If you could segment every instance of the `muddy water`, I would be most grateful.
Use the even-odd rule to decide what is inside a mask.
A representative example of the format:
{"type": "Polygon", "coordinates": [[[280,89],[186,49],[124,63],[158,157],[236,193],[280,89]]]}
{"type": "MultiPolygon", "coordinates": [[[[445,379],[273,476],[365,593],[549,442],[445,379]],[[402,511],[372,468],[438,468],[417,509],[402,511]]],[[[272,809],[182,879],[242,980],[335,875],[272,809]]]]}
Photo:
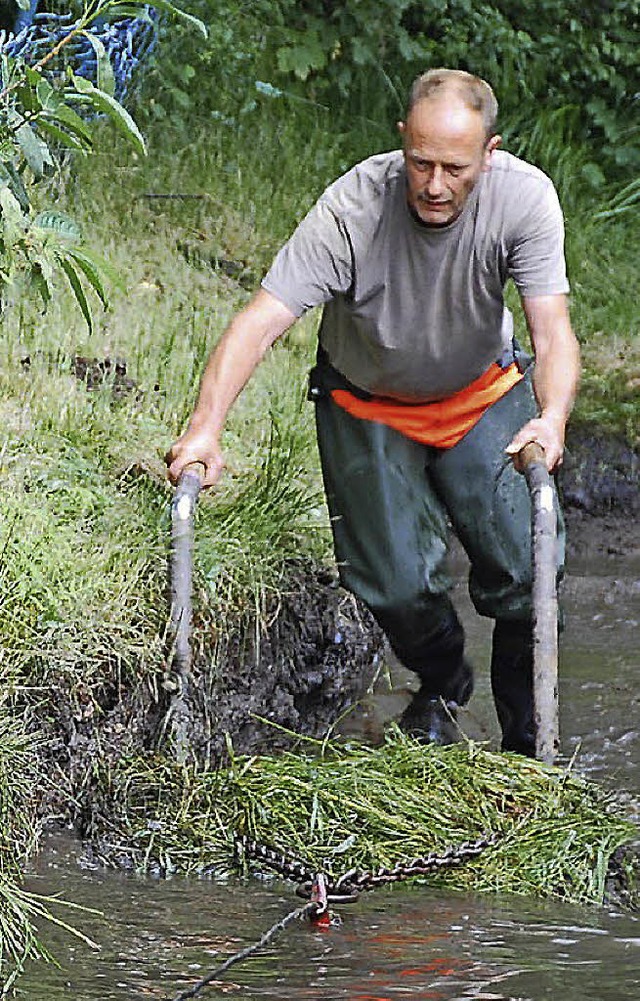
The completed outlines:
{"type": "MultiPolygon", "coordinates": [[[[248,999],[387,1001],[409,997],[417,1001],[541,1001],[619,1001],[640,998],[640,915],[516,898],[447,894],[426,889],[395,888],[366,895],[355,905],[341,907],[342,925],[320,932],[305,924],[291,926],[266,952],[232,968],[217,986],[202,991],[200,998],[227,996],[248,999]]],[[[59,836],[49,841],[30,879],[30,886],[101,910],[101,915],[82,915],[79,924],[102,946],[98,953],[60,933],[46,932],[47,942],[60,962],[60,968],[38,966],[20,983],[25,996],[32,1001],[72,998],[76,1001],[138,1001],[171,998],[204,975],[228,955],[249,944],[298,903],[289,885],[278,881],[219,884],[183,878],[159,881],[81,867],[78,848],[71,839],[59,836]]],[[[576,566],[565,588],[567,622],[561,665],[561,725],[564,757],[575,756],[574,768],[611,789],[626,791],[626,809],[640,823],[640,705],[637,686],[640,657],[640,566],[576,566]]],[[[481,669],[476,694],[461,723],[470,735],[496,741],[497,731],[486,674],[489,645],[488,625],[472,615],[462,582],[456,588],[457,601],[468,627],[470,652],[481,669]]],[[[399,713],[407,700],[409,676],[394,669],[392,691],[381,683],[366,707],[347,720],[346,729],[376,738],[386,718],[399,713]]]]}

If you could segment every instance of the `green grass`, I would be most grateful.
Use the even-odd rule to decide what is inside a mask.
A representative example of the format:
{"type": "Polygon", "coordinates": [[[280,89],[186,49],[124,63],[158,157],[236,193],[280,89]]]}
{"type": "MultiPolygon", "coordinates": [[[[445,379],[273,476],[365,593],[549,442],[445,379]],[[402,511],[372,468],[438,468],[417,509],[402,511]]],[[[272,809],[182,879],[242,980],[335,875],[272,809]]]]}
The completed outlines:
{"type": "Polygon", "coordinates": [[[0,704],[0,998],[11,996],[13,988],[28,961],[52,959],[41,938],[44,925],[52,922],[90,945],[95,945],[59,916],[60,902],[26,891],[22,885],[22,868],[37,846],[39,832],[37,818],[39,779],[38,775],[37,740],[20,719],[16,719],[8,700],[11,682],[4,672],[0,672],[4,700],[0,704]]]}
{"type": "MultiPolygon", "coordinates": [[[[155,757],[122,760],[111,771],[101,770],[96,815],[113,818],[106,829],[98,820],[95,836],[105,836],[107,861],[124,851],[140,870],[203,872],[216,875],[239,870],[236,840],[244,835],[335,879],[350,870],[375,871],[487,836],[496,836],[496,842],[470,863],[427,876],[428,881],[451,889],[557,896],[579,903],[603,903],[610,855],[633,836],[634,826],[620,818],[595,786],[565,772],[517,756],[492,753],[482,746],[467,742],[447,748],[424,747],[393,728],[380,748],[308,742],[305,747],[277,756],[236,757],[228,770],[210,772],[179,768],[155,757]]],[[[248,868],[260,871],[260,863],[248,861],[248,868]]]]}

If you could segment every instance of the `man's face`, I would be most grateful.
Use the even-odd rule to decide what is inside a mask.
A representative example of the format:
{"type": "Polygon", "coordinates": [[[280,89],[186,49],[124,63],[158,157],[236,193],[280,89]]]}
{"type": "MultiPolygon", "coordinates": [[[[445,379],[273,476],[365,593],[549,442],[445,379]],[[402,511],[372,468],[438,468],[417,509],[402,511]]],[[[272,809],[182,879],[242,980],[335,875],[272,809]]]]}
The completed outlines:
{"type": "Polygon", "coordinates": [[[491,155],[500,142],[500,136],[493,136],[487,142],[482,116],[465,105],[455,94],[420,99],[411,111],[406,122],[399,123],[399,129],[402,134],[408,186],[407,195],[409,206],[423,223],[435,227],[444,226],[454,221],[461,213],[482,172],[490,169],[491,155]]]}

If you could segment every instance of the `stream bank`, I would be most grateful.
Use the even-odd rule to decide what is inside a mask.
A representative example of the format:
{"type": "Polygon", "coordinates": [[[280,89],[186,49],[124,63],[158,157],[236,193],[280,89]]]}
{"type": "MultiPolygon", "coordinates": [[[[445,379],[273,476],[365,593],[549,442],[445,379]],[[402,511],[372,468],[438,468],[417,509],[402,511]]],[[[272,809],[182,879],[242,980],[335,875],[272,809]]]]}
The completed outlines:
{"type": "MultiPolygon", "coordinates": [[[[196,618],[197,725],[194,735],[199,755],[212,765],[224,761],[229,733],[235,753],[269,753],[296,740],[285,730],[321,737],[380,675],[379,685],[340,726],[341,732],[375,743],[388,720],[397,718],[407,701],[412,680],[392,665],[390,689],[380,670],[386,667],[382,637],[366,611],[340,589],[334,572],[308,560],[289,561],[279,596],[254,619],[247,618],[223,635],[213,629],[201,607],[196,618]],[[379,719],[364,706],[374,702],[379,719]]],[[[638,824],[637,764],[640,747],[637,725],[637,612],[640,583],[640,537],[637,514],[637,455],[617,446],[615,463],[604,469],[598,443],[586,436],[580,450],[574,439],[561,480],[569,532],[568,575],[564,590],[569,604],[561,670],[561,732],[565,762],[575,754],[578,771],[607,789],[626,789],[627,799],[622,805],[633,823],[638,824]]],[[[172,695],[168,676],[148,674],[114,692],[106,688],[103,704],[79,706],[65,682],[62,664],[54,695],[39,716],[32,709],[29,723],[45,738],[39,746],[33,797],[48,828],[71,825],[82,838],[114,827],[108,797],[101,796],[95,766],[99,759],[104,772],[123,755],[139,754],[158,746],[172,695]]],[[[480,668],[489,661],[490,623],[473,615],[464,581],[465,565],[459,562],[453,593],[468,631],[470,656],[480,668]]],[[[465,734],[496,747],[498,739],[487,672],[481,668],[470,714],[464,713],[465,734]]],[[[611,889],[613,900],[622,901],[628,888],[624,879],[611,889]]],[[[620,859],[612,859],[611,878],[620,874],[620,859]]],[[[83,864],[94,864],[89,850],[83,864]]]]}
{"type": "MultiPolygon", "coordinates": [[[[340,588],[334,570],[300,559],[287,564],[280,593],[263,613],[225,630],[207,630],[206,616],[196,617],[194,635],[193,749],[198,758],[212,768],[227,760],[230,740],[236,754],[266,753],[292,746],[296,734],[321,738],[364,693],[384,664],[384,638],[366,609],[340,588]]],[[[42,817],[74,822],[81,834],[89,818],[93,767],[96,756],[107,760],[156,748],[165,738],[173,684],[167,673],[161,680],[146,678],[120,692],[116,700],[111,692],[97,712],[83,713],[65,699],[63,688],[55,713],[44,722],[43,774],[56,776],[55,786],[48,780],[40,798],[42,817]]],[[[569,436],[566,460],[559,479],[568,528],[568,567],[602,558],[605,566],[628,569],[630,589],[640,568],[638,453],[623,441],[577,429],[569,436]]]]}

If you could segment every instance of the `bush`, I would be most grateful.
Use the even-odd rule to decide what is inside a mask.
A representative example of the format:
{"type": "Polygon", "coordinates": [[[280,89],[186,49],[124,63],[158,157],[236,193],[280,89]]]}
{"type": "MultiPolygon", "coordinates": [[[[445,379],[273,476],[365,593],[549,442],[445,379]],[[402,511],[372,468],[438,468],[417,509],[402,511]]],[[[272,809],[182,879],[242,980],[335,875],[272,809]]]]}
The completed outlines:
{"type": "Polygon", "coordinates": [[[172,27],[171,56],[163,55],[156,69],[151,100],[155,113],[164,114],[176,105],[226,117],[252,108],[256,102],[256,81],[262,81],[299,99],[329,107],[339,130],[356,116],[392,123],[403,111],[406,91],[413,77],[427,68],[444,65],[465,69],[489,80],[495,88],[505,120],[529,121],[539,113],[572,105],[580,108],[575,137],[597,151],[606,174],[624,178],[640,168],[639,130],[628,125],[637,106],[637,37],[640,0],[606,0],[587,9],[577,0],[543,0],[535,5],[511,0],[436,0],[428,5],[410,0],[347,0],[338,6],[325,0],[257,0],[249,6],[239,0],[227,0],[213,7],[209,0],[196,0],[192,7],[209,25],[209,42],[203,46],[172,27]],[[195,79],[199,85],[197,97],[190,92],[195,79]]]}

